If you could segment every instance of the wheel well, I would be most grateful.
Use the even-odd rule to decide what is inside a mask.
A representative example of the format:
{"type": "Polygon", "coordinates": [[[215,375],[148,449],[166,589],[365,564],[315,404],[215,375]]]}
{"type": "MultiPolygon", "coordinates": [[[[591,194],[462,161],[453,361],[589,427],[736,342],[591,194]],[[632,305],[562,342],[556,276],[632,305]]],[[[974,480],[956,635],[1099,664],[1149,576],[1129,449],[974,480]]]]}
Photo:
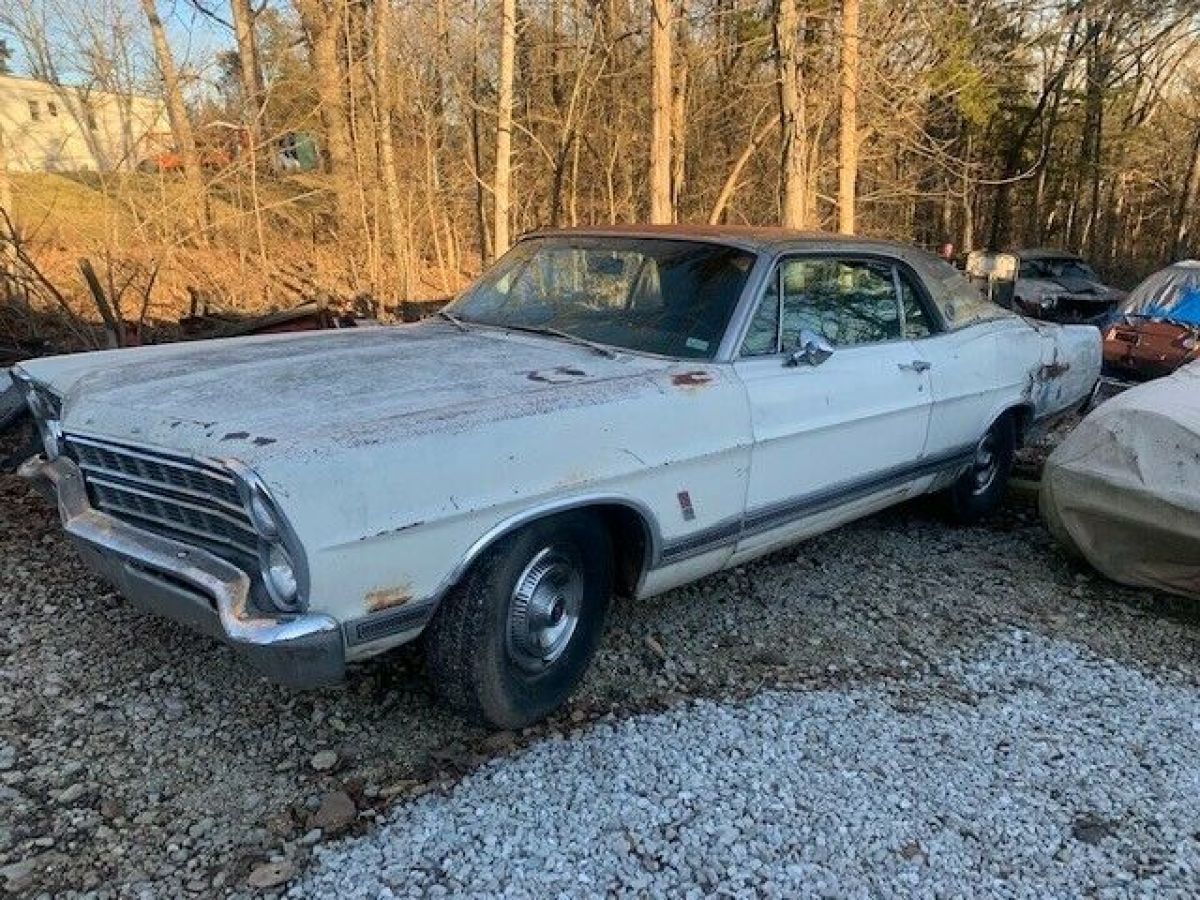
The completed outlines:
{"type": "Polygon", "coordinates": [[[1033,420],[1033,409],[1031,405],[1022,404],[1009,409],[1003,414],[1010,416],[1013,422],[1015,435],[1015,446],[1022,447],[1025,437],[1033,420]]]}
{"type": "Polygon", "coordinates": [[[595,513],[603,520],[611,535],[614,551],[614,576],[617,594],[623,596],[632,596],[636,591],[642,575],[649,563],[649,555],[652,549],[650,525],[644,519],[642,514],[631,507],[616,503],[606,503],[582,508],[595,513]]]}
{"type": "Polygon", "coordinates": [[[586,512],[596,515],[608,530],[611,537],[614,553],[614,571],[615,591],[622,596],[631,596],[636,592],[643,574],[650,566],[655,548],[653,526],[646,513],[622,502],[596,499],[595,501],[549,509],[542,514],[521,519],[488,536],[469,552],[454,575],[453,582],[457,582],[497,541],[534,521],[567,512],[586,512]]]}

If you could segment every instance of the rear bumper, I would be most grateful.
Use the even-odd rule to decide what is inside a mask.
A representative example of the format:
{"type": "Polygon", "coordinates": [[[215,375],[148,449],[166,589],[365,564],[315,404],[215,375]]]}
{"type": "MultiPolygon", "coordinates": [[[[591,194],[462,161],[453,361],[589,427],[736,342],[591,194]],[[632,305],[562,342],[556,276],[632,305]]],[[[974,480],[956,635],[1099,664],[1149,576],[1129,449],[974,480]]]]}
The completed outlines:
{"type": "Polygon", "coordinates": [[[63,456],[51,462],[37,456],[22,465],[17,473],[30,481],[57,503],[66,533],[78,547],[85,564],[112,583],[130,602],[152,613],[162,615],[229,644],[272,681],[301,689],[339,682],[345,674],[345,652],[341,628],[333,618],[319,614],[268,617],[249,608],[250,579],[243,570],[202,549],[139,529],[92,508],[78,466],[63,456]]]}

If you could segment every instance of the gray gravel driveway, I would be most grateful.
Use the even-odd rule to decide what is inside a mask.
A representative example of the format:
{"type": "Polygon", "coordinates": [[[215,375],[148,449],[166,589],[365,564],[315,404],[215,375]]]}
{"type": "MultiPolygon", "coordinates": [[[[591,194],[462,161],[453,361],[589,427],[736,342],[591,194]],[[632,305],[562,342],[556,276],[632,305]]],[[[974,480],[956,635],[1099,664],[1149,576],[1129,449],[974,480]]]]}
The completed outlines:
{"type": "Polygon", "coordinates": [[[358,668],[340,689],[298,694],[266,684],[221,645],[134,610],[80,566],[46,505],[16,479],[0,478],[0,844],[0,889],[21,896],[106,897],[252,896],[305,875],[313,849],[339,838],[370,834],[401,803],[455,781],[490,759],[585,730],[590,724],[672,709],[695,698],[734,701],[773,691],[832,694],[925,684],[951,655],[967,658],[1010,629],[1079,643],[1136,671],[1172,671],[1185,682],[1200,670],[1200,625],[1192,604],[1109,584],[1060,554],[1030,508],[1018,505],[985,526],[955,530],[926,507],[904,507],[834,532],[746,567],[648,601],[619,603],[595,668],[574,703],[553,720],[524,733],[488,735],[433,706],[415,649],[358,668]]]}
{"type": "Polygon", "coordinates": [[[741,703],[696,702],[662,714],[601,723],[575,737],[542,743],[516,757],[488,764],[445,795],[429,795],[401,807],[372,836],[322,849],[311,875],[291,893],[293,897],[552,896],[835,896],[839,897],[1092,896],[1193,897],[1200,893],[1200,696],[1191,680],[1147,675],[1081,651],[1077,645],[1006,630],[965,659],[950,653],[933,674],[867,688],[789,693],[769,692],[741,703]]]}

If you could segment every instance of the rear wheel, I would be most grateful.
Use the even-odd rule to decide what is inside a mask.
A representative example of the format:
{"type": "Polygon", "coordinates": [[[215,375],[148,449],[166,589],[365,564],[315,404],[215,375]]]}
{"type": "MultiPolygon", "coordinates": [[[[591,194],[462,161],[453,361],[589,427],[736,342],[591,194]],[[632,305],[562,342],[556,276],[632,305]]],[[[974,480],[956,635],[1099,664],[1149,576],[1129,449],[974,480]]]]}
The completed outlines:
{"type": "Polygon", "coordinates": [[[600,518],[579,510],[539,520],[506,537],[487,551],[445,598],[427,632],[427,663],[436,692],[448,703],[469,716],[501,728],[518,728],[539,720],[562,704],[581,680],[598,645],[613,592],[613,554],[610,534],[600,518]]]}
{"type": "Polygon", "coordinates": [[[970,467],[947,491],[948,507],[953,518],[962,523],[973,523],[994,513],[1002,503],[1012,468],[1016,445],[1015,427],[1011,416],[1005,415],[995,422],[977,445],[970,467]]]}

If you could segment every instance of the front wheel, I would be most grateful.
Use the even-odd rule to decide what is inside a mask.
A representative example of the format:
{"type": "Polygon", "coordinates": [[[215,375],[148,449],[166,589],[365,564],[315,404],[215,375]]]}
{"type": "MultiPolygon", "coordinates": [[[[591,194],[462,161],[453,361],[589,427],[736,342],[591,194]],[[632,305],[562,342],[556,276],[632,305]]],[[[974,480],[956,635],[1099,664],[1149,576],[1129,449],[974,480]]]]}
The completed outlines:
{"type": "Polygon", "coordinates": [[[946,496],[950,513],[956,521],[966,524],[974,523],[994,513],[1001,505],[1012,469],[1016,446],[1016,433],[1011,416],[1005,415],[995,422],[977,445],[970,467],[947,491],[946,496]]]}
{"type": "Polygon", "coordinates": [[[582,678],[599,643],[613,592],[612,539],[599,517],[578,510],[539,520],[500,540],[481,557],[443,601],[427,633],[427,665],[436,691],[447,703],[471,717],[500,728],[515,729],[540,720],[564,702],[582,678]]]}

